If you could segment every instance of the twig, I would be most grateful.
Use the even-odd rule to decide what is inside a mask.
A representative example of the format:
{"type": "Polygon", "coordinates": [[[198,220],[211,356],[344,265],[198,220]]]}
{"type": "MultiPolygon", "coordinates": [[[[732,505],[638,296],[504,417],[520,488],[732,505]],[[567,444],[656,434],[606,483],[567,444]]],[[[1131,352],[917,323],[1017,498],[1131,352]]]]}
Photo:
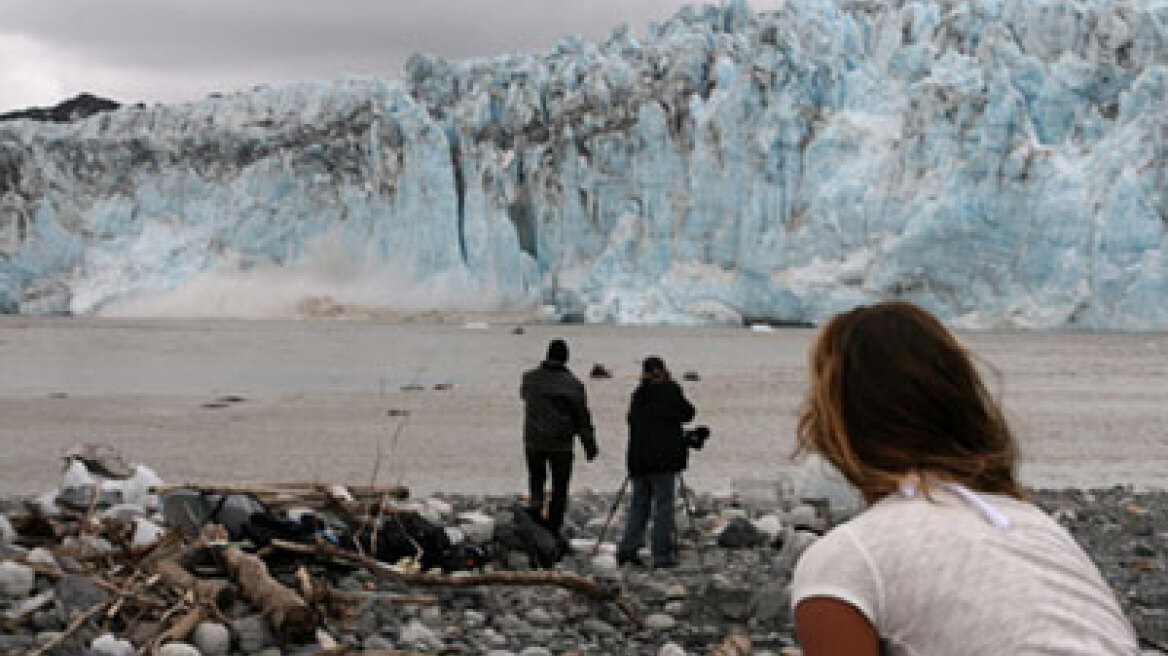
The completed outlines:
{"type": "Polygon", "coordinates": [[[107,600],[96,604],[92,606],[85,612],[78,616],[67,626],[65,630],[37,650],[31,653],[29,656],[42,656],[50,651],[73,635],[83,624],[94,616],[100,613],[107,607],[114,603],[114,600],[107,600]]]}

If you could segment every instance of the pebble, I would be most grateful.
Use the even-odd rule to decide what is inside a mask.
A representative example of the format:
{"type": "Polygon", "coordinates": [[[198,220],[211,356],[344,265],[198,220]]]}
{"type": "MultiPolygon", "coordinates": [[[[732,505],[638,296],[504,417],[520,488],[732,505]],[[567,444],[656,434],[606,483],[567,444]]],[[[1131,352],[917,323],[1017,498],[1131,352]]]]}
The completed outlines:
{"type": "Polygon", "coordinates": [[[657,656],[686,656],[686,651],[680,645],[670,642],[662,646],[658,652],[657,656]]]}
{"type": "Polygon", "coordinates": [[[57,561],[54,555],[47,549],[39,547],[30,550],[25,557],[28,563],[53,567],[57,567],[57,561]]]}
{"type": "Polygon", "coordinates": [[[421,609],[419,616],[421,621],[428,626],[434,626],[442,623],[443,619],[442,609],[437,606],[428,606],[421,609]]]}
{"type": "Polygon", "coordinates": [[[379,635],[371,635],[366,637],[362,643],[362,648],[366,651],[388,651],[392,650],[394,646],[392,642],[379,635]]]}
{"type": "Polygon", "coordinates": [[[413,620],[403,628],[399,637],[399,641],[404,644],[419,647],[426,649],[439,649],[442,645],[442,640],[429,628],[417,620],[413,620]]]}
{"type": "Polygon", "coordinates": [[[6,515],[0,514],[0,545],[8,545],[13,543],[16,538],[16,533],[6,515]]]}
{"type": "Polygon", "coordinates": [[[593,618],[588,618],[580,622],[579,629],[583,634],[613,635],[617,630],[610,624],[599,619],[593,618]]]}
{"type": "Polygon", "coordinates": [[[795,528],[817,528],[820,524],[816,509],[812,506],[807,504],[802,504],[792,509],[787,515],[787,522],[795,528]]]}
{"type": "Polygon", "coordinates": [[[258,651],[274,644],[274,640],[271,634],[266,621],[261,614],[255,614],[233,620],[231,626],[232,633],[236,636],[239,650],[247,654],[258,651]]]}
{"type": "Polygon", "coordinates": [[[556,623],[558,619],[546,610],[542,608],[533,608],[527,614],[527,620],[532,624],[539,626],[548,626],[556,623]]]}
{"type": "Polygon", "coordinates": [[[111,634],[103,634],[94,640],[90,646],[90,650],[97,656],[131,656],[135,651],[133,644],[127,640],[120,639],[111,634]]]}
{"type": "Polygon", "coordinates": [[[195,629],[191,637],[192,642],[204,656],[224,656],[229,653],[231,645],[231,638],[229,629],[225,625],[214,622],[202,622],[195,629]]]}
{"type": "Polygon", "coordinates": [[[644,627],[655,630],[667,630],[672,628],[677,624],[676,620],[673,616],[663,613],[654,613],[647,616],[644,620],[644,627]]]}
{"type": "Polygon", "coordinates": [[[182,642],[171,642],[162,646],[158,651],[158,656],[203,656],[199,650],[194,646],[190,644],[182,642]]]}
{"type": "Polygon", "coordinates": [[[530,646],[519,652],[519,656],[553,656],[551,651],[545,647],[537,646],[530,646]]]}
{"type": "Polygon", "coordinates": [[[25,565],[10,561],[0,562],[0,596],[12,598],[19,598],[28,596],[32,592],[35,582],[35,571],[25,565]]]}

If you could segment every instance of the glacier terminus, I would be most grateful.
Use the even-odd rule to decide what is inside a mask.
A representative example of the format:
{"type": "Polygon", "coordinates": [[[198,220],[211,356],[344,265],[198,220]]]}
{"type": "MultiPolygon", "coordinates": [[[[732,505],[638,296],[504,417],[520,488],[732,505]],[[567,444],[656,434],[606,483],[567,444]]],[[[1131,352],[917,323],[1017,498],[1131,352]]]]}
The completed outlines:
{"type": "Polygon", "coordinates": [[[813,322],[859,303],[895,298],[918,302],[959,327],[1168,330],[1168,0],[789,0],[773,11],[753,11],[743,2],[686,7],[640,34],[621,26],[599,42],[566,36],[548,53],[457,61],[416,54],[394,80],[360,77],[217,94],[195,103],[123,107],[64,124],[17,120],[0,123],[0,312],[36,314],[245,316],[310,312],[323,304],[413,311],[539,308],[568,320],[626,323],[813,322]]]}

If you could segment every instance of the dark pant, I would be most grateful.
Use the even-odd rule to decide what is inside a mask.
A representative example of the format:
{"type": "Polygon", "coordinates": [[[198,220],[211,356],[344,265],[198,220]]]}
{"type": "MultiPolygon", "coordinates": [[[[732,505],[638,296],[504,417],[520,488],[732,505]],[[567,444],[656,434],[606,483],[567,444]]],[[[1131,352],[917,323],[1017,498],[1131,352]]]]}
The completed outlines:
{"type": "Polygon", "coordinates": [[[562,526],[568,499],[569,484],[573,460],[573,452],[544,451],[526,450],[526,457],[529,480],[529,488],[532,508],[539,514],[544,503],[545,485],[549,468],[551,473],[552,491],[546,522],[548,528],[558,534],[562,526]]]}
{"type": "Polygon", "coordinates": [[[631,476],[632,492],[624,533],[618,548],[618,555],[631,558],[643,544],[645,531],[652,511],[653,527],[651,538],[651,553],[655,564],[674,563],[677,558],[674,548],[673,540],[676,473],[662,473],[631,476]]]}

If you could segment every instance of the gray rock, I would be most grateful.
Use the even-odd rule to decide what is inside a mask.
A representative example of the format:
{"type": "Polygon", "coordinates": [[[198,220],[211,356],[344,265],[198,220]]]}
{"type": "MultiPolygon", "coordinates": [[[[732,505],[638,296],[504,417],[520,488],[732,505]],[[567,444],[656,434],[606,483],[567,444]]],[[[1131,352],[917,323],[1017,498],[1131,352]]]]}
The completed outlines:
{"type": "Polygon", "coordinates": [[[239,650],[245,653],[252,653],[273,645],[274,641],[266,621],[262,615],[255,614],[234,620],[231,626],[232,633],[235,635],[239,650]]]}
{"type": "Polygon", "coordinates": [[[6,515],[0,514],[0,545],[7,545],[12,543],[16,540],[17,535],[6,515]]]}
{"type": "Polygon", "coordinates": [[[0,562],[0,596],[11,598],[22,598],[28,596],[33,590],[35,582],[35,571],[25,565],[10,561],[0,562]]]}
{"type": "Polygon", "coordinates": [[[792,509],[787,515],[787,523],[795,528],[819,528],[820,522],[817,511],[812,505],[806,504],[802,504],[792,509]]]}
{"type": "Polygon", "coordinates": [[[644,620],[644,627],[654,630],[668,630],[673,628],[677,623],[675,618],[670,615],[663,613],[654,613],[647,616],[644,620]]]}
{"type": "Polygon", "coordinates": [[[552,656],[552,652],[547,648],[539,646],[531,646],[522,650],[519,654],[519,656],[552,656]]]}
{"type": "Polygon", "coordinates": [[[657,656],[686,656],[686,652],[680,645],[670,642],[662,646],[658,652],[657,656]]]}
{"type": "Polygon", "coordinates": [[[202,622],[195,629],[191,637],[192,642],[204,656],[224,656],[230,651],[231,643],[230,631],[225,625],[214,622],[202,622]]]}
{"type": "Polygon", "coordinates": [[[282,656],[282,653],[280,649],[274,647],[270,647],[253,653],[251,656],[282,656]]]}
{"type": "Polygon", "coordinates": [[[403,628],[399,637],[399,642],[408,645],[429,649],[437,649],[441,647],[443,642],[436,633],[417,620],[413,620],[403,628]]]}
{"type": "Polygon", "coordinates": [[[596,634],[604,636],[615,634],[616,630],[613,626],[601,620],[593,618],[589,618],[580,622],[579,629],[583,634],[596,634]]]}
{"type": "Polygon", "coordinates": [[[21,633],[10,634],[4,633],[0,633],[0,654],[20,654],[30,650],[38,644],[37,636],[21,633]]]}
{"type": "Polygon", "coordinates": [[[119,639],[111,634],[103,634],[91,642],[90,649],[95,656],[131,656],[135,650],[133,644],[126,640],[119,639]]]}
{"type": "Polygon", "coordinates": [[[477,628],[486,624],[486,616],[481,612],[470,609],[463,612],[463,618],[462,622],[463,626],[470,628],[477,628]]]}
{"type": "Polygon", "coordinates": [[[71,614],[76,611],[83,611],[109,599],[109,593],[99,587],[88,578],[80,575],[72,574],[61,579],[55,584],[54,589],[57,598],[63,603],[66,614],[71,614]]]}
{"type": "Polygon", "coordinates": [[[53,567],[57,567],[58,563],[52,552],[44,548],[39,547],[30,550],[26,556],[27,562],[31,563],[53,567]]]}
{"type": "Polygon", "coordinates": [[[553,614],[542,608],[538,607],[530,610],[527,614],[527,619],[531,624],[539,626],[549,626],[558,622],[558,618],[553,614]]]}
{"type": "Polygon", "coordinates": [[[789,615],[790,593],[787,585],[779,583],[770,583],[759,588],[752,594],[748,609],[750,617],[763,623],[772,623],[785,620],[789,615]]]}
{"type": "Polygon", "coordinates": [[[486,656],[517,656],[512,652],[504,650],[492,650],[487,652],[486,656]]]}
{"type": "Polygon", "coordinates": [[[764,546],[768,541],[768,537],[753,525],[749,520],[742,518],[733,518],[719,535],[717,541],[719,547],[734,549],[743,549],[764,546]]]}
{"type": "Polygon", "coordinates": [[[191,644],[180,642],[171,642],[162,646],[158,651],[158,656],[202,656],[199,650],[191,644]]]}
{"type": "Polygon", "coordinates": [[[365,638],[362,643],[362,648],[366,651],[378,651],[382,650],[389,651],[393,649],[394,645],[390,641],[379,635],[370,635],[365,638]]]}

